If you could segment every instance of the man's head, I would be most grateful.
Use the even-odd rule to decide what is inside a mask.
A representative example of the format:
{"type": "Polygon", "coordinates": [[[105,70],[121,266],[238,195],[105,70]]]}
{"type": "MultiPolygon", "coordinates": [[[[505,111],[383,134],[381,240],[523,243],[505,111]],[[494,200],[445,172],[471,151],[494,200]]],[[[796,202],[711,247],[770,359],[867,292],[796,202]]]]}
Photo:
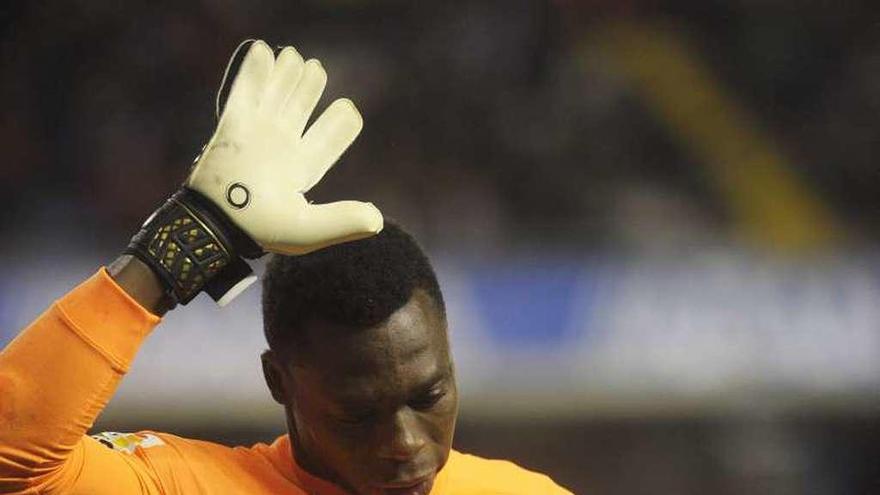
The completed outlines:
{"type": "Polygon", "coordinates": [[[270,350],[263,354],[264,373],[274,399],[285,406],[289,428],[298,463],[314,474],[329,479],[359,494],[406,493],[399,489],[425,480],[413,494],[430,488],[430,483],[449,455],[457,410],[457,392],[447,336],[444,303],[434,272],[418,244],[395,224],[387,221],[384,230],[375,237],[334,246],[298,257],[272,256],[263,281],[263,324],[270,350]]]}

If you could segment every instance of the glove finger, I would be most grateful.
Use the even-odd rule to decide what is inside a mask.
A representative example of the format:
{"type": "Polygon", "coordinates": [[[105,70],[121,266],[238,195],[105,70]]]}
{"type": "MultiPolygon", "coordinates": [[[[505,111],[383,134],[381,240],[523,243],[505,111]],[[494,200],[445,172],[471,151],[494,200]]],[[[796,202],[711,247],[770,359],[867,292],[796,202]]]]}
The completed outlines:
{"type": "Polygon", "coordinates": [[[289,96],[284,106],[282,117],[291,127],[296,136],[300,137],[310,116],[318,102],[326,85],[327,79],[326,73],[320,62],[315,59],[310,59],[305,63],[302,75],[294,90],[289,96]]]}
{"type": "Polygon", "coordinates": [[[320,249],[332,245],[369,237],[381,231],[384,223],[382,214],[373,204],[355,201],[340,201],[332,203],[319,205],[308,205],[300,220],[294,225],[289,225],[288,232],[280,232],[277,238],[278,244],[274,246],[266,246],[267,250],[289,254],[302,254],[320,249]]]}
{"type": "Polygon", "coordinates": [[[297,83],[301,76],[303,71],[304,62],[302,57],[293,46],[287,46],[282,50],[274,64],[273,70],[267,85],[266,91],[261,102],[261,106],[268,109],[277,111],[283,108],[283,105],[288,96],[296,87],[297,83]]]}
{"type": "Polygon", "coordinates": [[[269,78],[274,64],[274,55],[270,47],[261,39],[252,44],[245,57],[239,69],[231,88],[226,104],[226,109],[251,107],[257,105],[262,95],[265,85],[269,78]]]}
{"type": "Polygon", "coordinates": [[[309,190],[320,180],[358,136],[363,126],[363,119],[352,101],[348,99],[338,99],[331,104],[308,130],[303,138],[303,153],[305,157],[301,164],[308,164],[307,176],[301,193],[309,190]]]}

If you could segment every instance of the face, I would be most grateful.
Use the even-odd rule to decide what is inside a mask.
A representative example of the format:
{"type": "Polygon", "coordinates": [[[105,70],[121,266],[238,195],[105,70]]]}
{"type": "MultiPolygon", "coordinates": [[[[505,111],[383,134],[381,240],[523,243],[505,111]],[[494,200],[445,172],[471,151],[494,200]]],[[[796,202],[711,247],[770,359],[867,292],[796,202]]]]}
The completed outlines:
{"type": "Polygon", "coordinates": [[[285,406],[296,458],[304,469],[360,495],[427,495],[437,473],[447,460],[451,446],[457,410],[457,392],[445,323],[427,295],[417,291],[409,302],[376,328],[356,329],[317,323],[308,327],[307,344],[287,363],[271,352],[264,353],[264,370],[274,398],[285,406]]]}

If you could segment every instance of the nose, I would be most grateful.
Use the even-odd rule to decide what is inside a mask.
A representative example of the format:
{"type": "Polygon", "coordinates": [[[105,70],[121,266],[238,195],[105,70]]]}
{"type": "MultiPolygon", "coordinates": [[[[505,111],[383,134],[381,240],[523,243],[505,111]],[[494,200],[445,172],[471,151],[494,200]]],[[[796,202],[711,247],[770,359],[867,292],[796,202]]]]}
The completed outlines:
{"type": "Polygon", "coordinates": [[[426,436],[416,414],[410,408],[403,408],[394,415],[389,422],[381,442],[380,457],[385,459],[403,462],[413,459],[427,444],[426,436]]]}

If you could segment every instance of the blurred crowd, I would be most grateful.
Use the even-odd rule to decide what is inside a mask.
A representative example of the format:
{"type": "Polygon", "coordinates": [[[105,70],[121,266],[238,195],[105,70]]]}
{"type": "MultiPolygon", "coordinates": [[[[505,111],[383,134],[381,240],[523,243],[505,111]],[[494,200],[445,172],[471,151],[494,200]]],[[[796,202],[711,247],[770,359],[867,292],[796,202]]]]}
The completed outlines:
{"type": "Polygon", "coordinates": [[[825,2],[687,2],[672,10],[652,1],[346,2],[120,2],[86,0],[59,2],[9,2],[1,9],[0,88],[5,107],[0,120],[0,180],[12,192],[0,224],[9,233],[60,229],[118,245],[185,176],[187,168],[215,127],[214,100],[228,56],[241,40],[259,36],[276,45],[294,44],[307,57],[321,58],[331,78],[322,106],[343,95],[353,98],[364,114],[366,127],[358,142],[312,195],[318,201],[353,198],[375,201],[389,216],[402,220],[431,246],[485,252],[541,244],[563,250],[610,247],[639,249],[665,244],[725,242],[731,231],[729,209],[701,165],[650,112],[628,82],[609,69],[606,58],[583,41],[603,25],[623,19],[668,24],[684,37],[742,107],[757,115],[762,130],[787,153],[797,175],[859,239],[875,239],[880,218],[876,201],[877,118],[880,108],[880,40],[875,3],[866,1],[838,5],[825,2]]]}

